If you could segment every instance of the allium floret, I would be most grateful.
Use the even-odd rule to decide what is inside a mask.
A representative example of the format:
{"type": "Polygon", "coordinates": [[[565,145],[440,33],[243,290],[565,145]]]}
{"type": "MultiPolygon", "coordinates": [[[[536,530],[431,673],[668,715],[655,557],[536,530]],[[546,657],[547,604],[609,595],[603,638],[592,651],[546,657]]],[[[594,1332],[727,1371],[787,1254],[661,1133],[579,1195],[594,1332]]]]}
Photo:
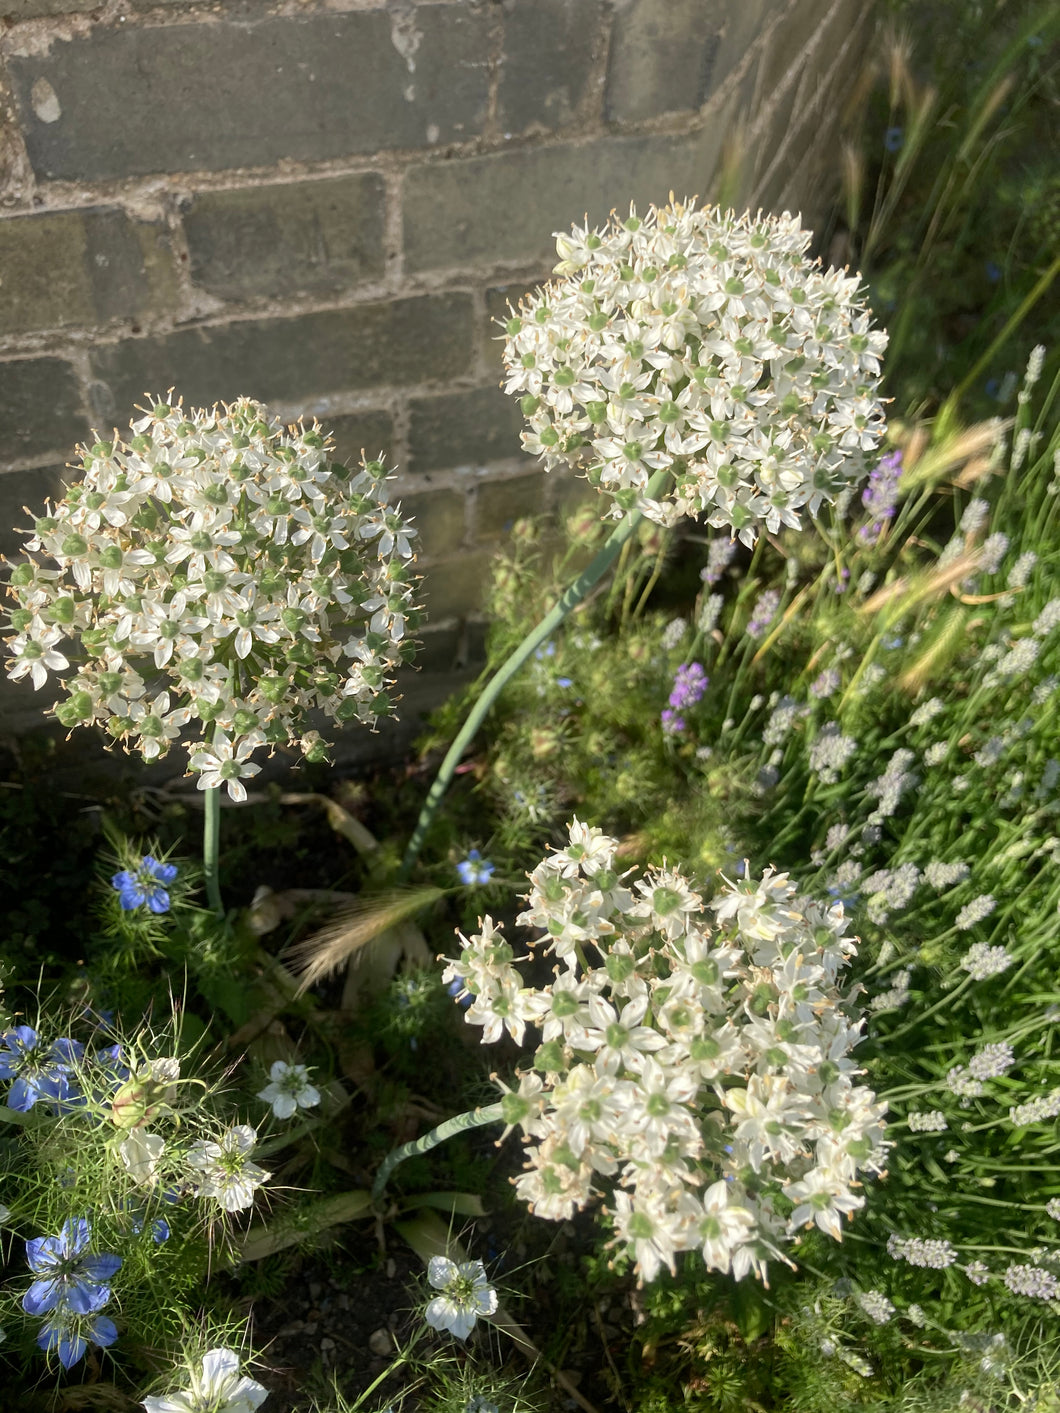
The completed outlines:
{"type": "Polygon", "coordinates": [[[329,459],[333,444],[316,423],[285,426],[259,403],[247,398],[205,410],[159,400],[131,424],[128,440],[101,441],[81,451],[84,475],[39,519],[7,586],[17,605],[11,615],[8,671],[14,681],[29,676],[38,690],[54,675],[66,692],[53,713],[66,728],[95,723],[147,761],[159,759],[189,727],[196,737],[186,743],[201,789],[226,786],[232,799],[246,799],[244,780],[259,770],[248,758],[257,748],[298,744],[307,758],[323,759],[325,744],[306,718],[315,709],[341,723],[357,720],[372,726],[394,709],[386,690],[397,665],[412,655],[408,633],[416,620],[410,525],[387,503],[385,466],[376,460],[351,471],[329,459]]]}
{"type": "Polygon", "coordinates": [[[762,526],[775,534],[782,524],[800,529],[799,507],[813,515],[863,474],[862,458],[878,446],[884,425],[878,389],[885,334],[873,328],[855,276],[822,267],[805,255],[812,237],[791,214],[752,217],[709,207],[697,211],[694,198],[621,219],[613,214],[608,226],[557,234],[558,278],[526,299],[506,324],[506,392],[519,396],[529,427],[522,435],[524,449],[541,456],[547,469],[573,466],[613,500],[614,515],[635,507],[662,525],[700,514],[752,546],[762,526]],[[669,470],[670,489],[656,498],[644,494],[651,475],[669,470]]]}
{"type": "Polygon", "coordinates": [[[473,1000],[465,1015],[489,1043],[508,1031],[520,1045],[528,1026],[540,1027],[542,1042],[515,1090],[501,1084],[504,1123],[521,1129],[526,1141],[526,1171],[514,1182],[518,1193],[540,1217],[562,1221],[593,1199],[598,1177],[617,1180],[609,1202],[617,1239],[649,1282],[683,1250],[699,1250],[712,1269],[765,1276],[766,1266],[802,1228],[814,1225],[839,1240],[842,1217],[864,1206],[858,1174],[883,1170],[885,1106],[854,1080],[859,1071],[849,1053],[859,1040],[862,1021],[851,1012],[857,989],[841,994],[839,976],[854,951],[840,903],[828,908],[798,894],[787,875],[768,869],[759,881],[745,875],[707,906],[687,878],[674,868],[651,869],[632,886],[615,869],[618,841],[574,820],[568,846],[550,855],[533,870],[520,924],[542,930],[534,943],[559,961],[554,980],[541,990],[526,985],[499,925],[487,916],[443,973],[443,982],[459,980],[473,1000]]]}

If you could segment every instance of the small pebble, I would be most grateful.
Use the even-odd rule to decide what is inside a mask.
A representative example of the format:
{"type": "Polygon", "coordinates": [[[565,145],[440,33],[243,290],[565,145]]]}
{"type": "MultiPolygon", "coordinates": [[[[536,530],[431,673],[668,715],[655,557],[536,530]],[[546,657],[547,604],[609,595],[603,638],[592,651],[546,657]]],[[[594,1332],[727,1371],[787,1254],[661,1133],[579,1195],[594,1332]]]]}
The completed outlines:
{"type": "Polygon", "coordinates": [[[390,1334],[385,1328],[381,1328],[369,1335],[368,1346],[372,1353],[381,1356],[389,1355],[393,1347],[390,1334]]]}

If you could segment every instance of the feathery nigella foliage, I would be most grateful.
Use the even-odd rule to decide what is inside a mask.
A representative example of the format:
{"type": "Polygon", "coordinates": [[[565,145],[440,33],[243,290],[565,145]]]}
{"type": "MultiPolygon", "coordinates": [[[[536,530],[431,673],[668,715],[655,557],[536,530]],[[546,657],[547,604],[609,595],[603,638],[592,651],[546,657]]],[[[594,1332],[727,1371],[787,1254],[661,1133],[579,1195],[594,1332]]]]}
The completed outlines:
{"type": "Polygon", "coordinates": [[[612,220],[606,228],[557,235],[559,278],[523,301],[505,328],[506,392],[519,396],[529,427],[521,436],[525,449],[541,456],[546,467],[573,466],[614,500],[614,514],[635,508],[664,526],[703,513],[712,526],[729,529],[750,547],[763,525],[772,534],[783,524],[799,529],[801,506],[812,515],[864,475],[863,454],[875,450],[885,426],[877,387],[886,334],[871,327],[871,316],[859,294],[859,276],[821,267],[805,255],[811,236],[792,215],[741,217],[714,207],[696,211],[694,199],[612,220]],[[671,472],[670,490],[657,499],[644,495],[651,474],[665,468],[671,472]]]}
{"type": "Polygon", "coordinates": [[[232,404],[197,410],[161,400],[131,424],[129,441],[101,441],[82,451],[83,477],[35,523],[24,560],[13,569],[9,675],[42,688],[53,674],[66,690],[54,713],[65,727],[96,723],[149,762],[165,755],[187,726],[199,734],[187,747],[202,789],[226,785],[233,799],[246,798],[242,780],[260,769],[248,759],[259,747],[298,744],[309,759],[322,759],[325,745],[306,720],[313,708],[341,723],[357,720],[371,725],[394,709],[386,690],[396,665],[412,656],[408,633],[415,625],[412,528],[386,499],[386,468],[376,460],[351,471],[329,459],[331,443],[318,426],[284,425],[246,397],[232,404]]]}

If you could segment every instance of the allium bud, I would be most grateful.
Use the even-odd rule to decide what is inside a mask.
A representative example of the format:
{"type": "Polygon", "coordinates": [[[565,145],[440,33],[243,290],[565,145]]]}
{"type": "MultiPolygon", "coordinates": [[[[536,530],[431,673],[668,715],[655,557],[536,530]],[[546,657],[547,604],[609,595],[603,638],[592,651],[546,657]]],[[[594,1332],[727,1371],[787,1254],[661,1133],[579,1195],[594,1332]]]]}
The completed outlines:
{"type": "Polygon", "coordinates": [[[804,505],[812,515],[863,476],[863,456],[877,447],[885,424],[877,389],[886,334],[873,328],[855,276],[822,267],[805,256],[811,237],[790,214],[752,218],[711,208],[696,211],[694,199],[612,221],[603,230],[578,229],[557,236],[559,278],[525,300],[505,325],[506,392],[518,396],[529,425],[522,444],[546,465],[575,467],[613,500],[613,515],[635,507],[663,526],[699,514],[753,546],[760,528],[801,527],[796,511],[804,505]],[[670,489],[652,500],[643,494],[654,471],[671,472],[670,489]]]}
{"type": "Polygon", "coordinates": [[[226,785],[233,799],[246,798],[242,779],[259,771],[248,759],[259,747],[298,743],[315,760],[325,745],[306,720],[310,710],[371,725],[392,707],[386,692],[394,668],[406,657],[408,630],[414,626],[411,528],[387,502],[382,462],[363,463],[353,472],[328,460],[331,443],[318,427],[284,426],[250,398],[205,410],[161,401],[131,424],[129,441],[99,442],[82,452],[84,475],[37,524],[7,588],[17,603],[8,644],[12,680],[30,676],[37,689],[54,673],[67,692],[54,714],[67,727],[95,723],[150,762],[165,755],[187,726],[199,733],[187,746],[202,789],[226,785]]]}

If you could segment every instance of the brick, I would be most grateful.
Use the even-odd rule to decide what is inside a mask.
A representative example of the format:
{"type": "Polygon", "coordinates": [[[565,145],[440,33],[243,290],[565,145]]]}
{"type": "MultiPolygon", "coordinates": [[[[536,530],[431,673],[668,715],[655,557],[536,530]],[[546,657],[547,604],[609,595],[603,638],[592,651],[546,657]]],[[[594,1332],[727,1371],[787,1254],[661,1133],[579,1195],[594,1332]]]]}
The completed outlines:
{"type": "Polygon", "coordinates": [[[490,581],[490,573],[493,554],[483,551],[464,554],[435,562],[424,568],[424,600],[429,623],[439,624],[448,619],[472,616],[481,612],[490,581]]]}
{"type": "Polygon", "coordinates": [[[671,112],[699,109],[709,96],[720,42],[719,13],[699,0],[629,0],[616,8],[610,51],[605,96],[605,116],[609,122],[637,122],[671,112]]]}
{"type": "Polygon", "coordinates": [[[77,472],[59,465],[24,471],[0,472],[0,553],[15,561],[20,557],[18,553],[32,529],[33,519],[42,514],[45,500],[50,497],[53,501],[63,494],[64,484],[77,478],[77,472]],[[26,514],[25,507],[29,508],[30,514],[26,514]]]}
{"type": "Polygon", "coordinates": [[[519,433],[524,423],[516,399],[508,397],[496,386],[461,392],[414,399],[410,402],[409,469],[417,473],[460,466],[477,465],[511,458],[520,455],[519,433]]]}
{"type": "Polygon", "coordinates": [[[273,164],[281,160],[318,161],[360,153],[469,140],[481,132],[487,112],[489,19],[485,10],[461,2],[417,7],[408,26],[382,8],[163,26],[97,26],[70,39],[56,38],[45,52],[9,56],[9,69],[21,105],[27,150],[38,177],[92,180],[170,171],[220,170],[273,164]],[[33,85],[49,83],[60,109],[51,122],[40,119],[31,100],[33,85]]]}
{"type": "Polygon", "coordinates": [[[321,422],[335,434],[335,459],[347,465],[357,465],[363,448],[367,459],[371,460],[382,451],[386,460],[390,461],[393,455],[394,435],[393,417],[383,410],[370,410],[337,416],[320,415],[321,422]]]}
{"type": "Polygon", "coordinates": [[[465,539],[465,496],[458,491],[444,489],[399,497],[403,514],[414,520],[418,533],[416,543],[417,553],[427,558],[449,555],[461,547],[465,539]]]}
{"type": "Polygon", "coordinates": [[[592,101],[592,75],[602,42],[602,18],[599,0],[508,0],[504,28],[504,52],[498,94],[498,118],[506,134],[520,134],[529,129],[553,131],[583,117],[592,101]]]}
{"type": "Polygon", "coordinates": [[[523,517],[537,518],[547,513],[549,487],[546,480],[547,473],[540,468],[527,474],[500,480],[485,482],[478,487],[476,499],[475,538],[479,543],[507,539],[514,521],[523,517]]]}
{"type": "Polygon", "coordinates": [[[183,213],[193,283],[219,298],[240,300],[306,294],[335,294],[382,275],[384,266],[383,238],[385,182],[377,172],[341,178],[197,192],[187,203],[183,213]]]}
{"type": "Polygon", "coordinates": [[[627,211],[631,199],[643,208],[650,201],[665,202],[671,188],[677,197],[708,193],[727,125],[721,113],[691,135],[600,139],[590,144],[529,148],[489,156],[411,167],[406,177],[403,199],[406,261],[410,271],[505,262],[539,265],[556,259],[553,233],[583,221],[586,211],[591,222],[601,223],[613,207],[627,211]]]}
{"type": "Polygon", "coordinates": [[[175,268],[162,224],[135,221],[119,208],[97,208],[12,216],[0,221],[0,336],[68,326],[90,326],[118,319],[131,320],[152,308],[165,309],[176,295],[175,268]]]}
{"type": "Polygon", "coordinates": [[[15,21],[34,19],[74,12],[88,8],[88,0],[0,0],[0,19],[9,19],[15,21]]]}
{"type": "Polygon", "coordinates": [[[23,459],[67,459],[73,455],[75,444],[86,437],[89,429],[81,409],[81,400],[76,377],[70,364],[59,358],[41,357],[0,363],[0,464],[23,459]]]}
{"type": "Polygon", "coordinates": [[[246,395],[294,408],[324,395],[390,384],[413,384],[467,372],[472,354],[473,330],[471,298],[462,294],[441,293],[292,317],[239,321],[95,347],[90,355],[95,376],[110,388],[114,416],[124,419],[145,392],[174,387],[188,404],[205,405],[246,395]]]}

